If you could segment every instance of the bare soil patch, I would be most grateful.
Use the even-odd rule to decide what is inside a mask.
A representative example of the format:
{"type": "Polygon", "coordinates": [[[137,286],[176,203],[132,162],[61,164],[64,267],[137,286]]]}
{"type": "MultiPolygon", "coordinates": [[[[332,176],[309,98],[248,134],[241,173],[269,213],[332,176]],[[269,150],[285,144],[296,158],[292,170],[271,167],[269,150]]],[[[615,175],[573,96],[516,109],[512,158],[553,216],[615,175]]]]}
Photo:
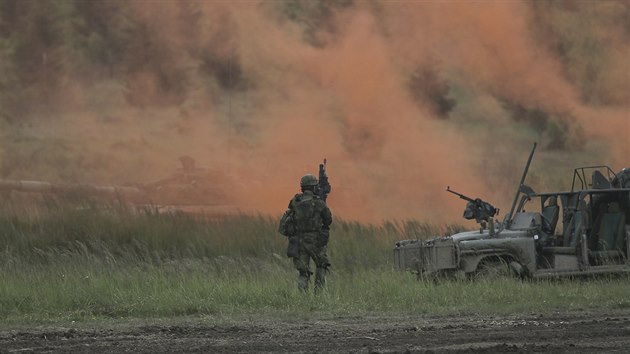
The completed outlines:
{"type": "Polygon", "coordinates": [[[0,333],[0,353],[41,352],[88,353],[117,353],[124,352],[147,353],[200,352],[326,352],[341,353],[354,352],[377,353],[524,353],[543,352],[566,353],[603,353],[626,352],[630,346],[630,311],[599,313],[558,313],[539,315],[499,316],[393,316],[381,315],[314,319],[308,320],[263,318],[225,321],[214,324],[192,320],[172,322],[161,320],[149,325],[125,324],[118,326],[110,324],[96,328],[70,328],[54,327],[30,329],[3,329],[0,333]]]}

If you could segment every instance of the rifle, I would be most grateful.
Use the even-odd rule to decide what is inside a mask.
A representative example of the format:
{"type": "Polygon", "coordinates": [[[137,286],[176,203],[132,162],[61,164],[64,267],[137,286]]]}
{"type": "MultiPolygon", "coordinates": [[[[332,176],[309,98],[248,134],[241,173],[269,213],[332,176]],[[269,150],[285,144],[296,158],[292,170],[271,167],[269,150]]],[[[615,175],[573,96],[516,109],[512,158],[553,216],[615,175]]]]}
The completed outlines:
{"type": "Polygon", "coordinates": [[[323,163],[319,164],[319,178],[317,194],[324,202],[326,202],[327,196],[331,191],[331,186],[329,182],[328,177],[326,173],[326,165],[327,161],[324,157],[323,163]]]}
{"type": "Polygon", "coordinates": [[[486,202],[479,198],[473,199],[462,194],[454,191],[450,189],[450,186],[448,186],[446,191],[456,195],[461,199],[468,201],[468,202],[464,211],[463,217],[468,220],[475,219],[477,223],[488,222],[491,217],[493,217],[499,213],[499,209],[493,207],[490,203],[486,202]]]}

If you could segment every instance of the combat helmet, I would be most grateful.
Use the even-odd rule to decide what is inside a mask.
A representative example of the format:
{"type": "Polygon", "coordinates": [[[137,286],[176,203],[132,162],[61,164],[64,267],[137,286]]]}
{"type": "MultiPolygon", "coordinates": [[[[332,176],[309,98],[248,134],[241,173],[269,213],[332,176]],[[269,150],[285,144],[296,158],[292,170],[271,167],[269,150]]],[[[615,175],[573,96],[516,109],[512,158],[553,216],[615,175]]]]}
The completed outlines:
{"type": "Polygon", "coordinates": [[[318,181],[316,177],[314,175],[310,174],[307,174],[303,176],[300,181],[300,186],[303,187],[313,187],[318,185],[318,181]]]}

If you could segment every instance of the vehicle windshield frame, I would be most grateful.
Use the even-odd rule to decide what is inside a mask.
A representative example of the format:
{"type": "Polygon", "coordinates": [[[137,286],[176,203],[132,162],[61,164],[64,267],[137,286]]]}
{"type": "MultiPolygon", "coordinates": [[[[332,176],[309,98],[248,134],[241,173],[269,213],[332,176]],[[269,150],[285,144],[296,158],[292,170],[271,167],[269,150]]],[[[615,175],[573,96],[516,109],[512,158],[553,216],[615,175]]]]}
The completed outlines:
{"type": "Polygon", "coordinates": [[[591,170],[591,177],[594,170],[595,171],[599,171],[604,170],[608,174],[603,177],[607,177],[608,181],[611,181],[618,176],[616,174],[608,165],[595,165],[593,166],[587,166],[576,168],[574,170],[573,179],[572,181],[571,192],[575,192],[576,184],[578,181],[580,185],[578,190],[586,190],[593,185],[592,176],[589,182],[586,172],[591,170]]]}

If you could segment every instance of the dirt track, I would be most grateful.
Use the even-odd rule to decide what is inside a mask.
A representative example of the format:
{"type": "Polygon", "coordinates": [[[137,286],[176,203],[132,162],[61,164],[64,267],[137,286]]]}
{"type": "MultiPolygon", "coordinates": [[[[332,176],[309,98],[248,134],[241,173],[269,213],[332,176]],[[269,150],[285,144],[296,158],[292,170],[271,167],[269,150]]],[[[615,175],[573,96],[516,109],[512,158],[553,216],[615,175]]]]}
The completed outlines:
{"type": "Polygon", "coordinates": [[[402,317],[379,316],[331,318],[308,321],[259,319],[237,321],[211,325],[193,321],[169,325],[131,325],[94,329],[49,328],[28,330],[0,330],[0,352],[81,352],[85,353],[140,352],[150,353],[161,352],[356,352],[381,353],[401,352],[422,353],[524,353],[537,352],[576,353],[628,352],[630,348],[630,311],[602,314],[572,313],[558,313],[549,315],[503,316],[428,317],[424,316],[402,317]]]}

